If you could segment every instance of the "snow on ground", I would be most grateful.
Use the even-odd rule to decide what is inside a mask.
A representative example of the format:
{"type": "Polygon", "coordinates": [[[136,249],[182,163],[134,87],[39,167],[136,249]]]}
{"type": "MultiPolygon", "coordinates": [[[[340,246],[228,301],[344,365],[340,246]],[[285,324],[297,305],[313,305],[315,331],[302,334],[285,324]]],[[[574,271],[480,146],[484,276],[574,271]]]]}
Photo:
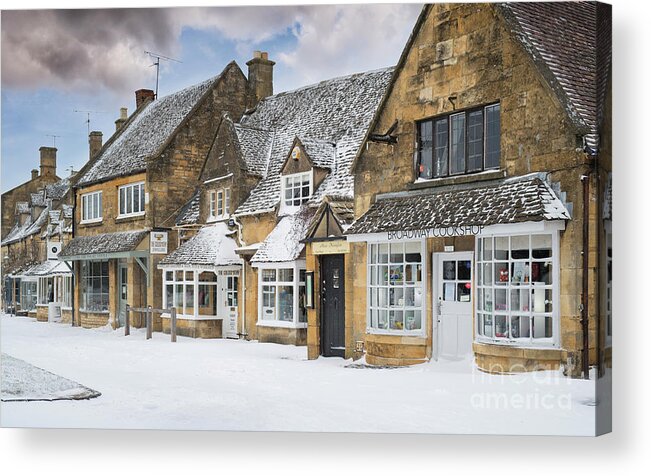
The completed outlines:
{"type": "Polygon", "coordinates": [[[204,340],[179,337],[177,343],[171,343],[168,335],[155,332],[153,340],[146,341],[144,331],[136,330],[127,338],[122,331],[90,330],[52,323],[41,323],[29,318],[2,316],[0,322],[2,350],[10,355],[99,391],[103,395],[92,400],[43,402],[1,402],[0,422],[4,427],[122,428],[355,432],[371,432],[593,435],[595,426],[594,381],[565,379],[559,372],[542,372],[505,376],[489,375],[475,370],[471,361],[443,361],[396,369],[350,368],[351,361],[335,358],[307,361],[305,347],[230,340],[204,340]]]}
{"type": "Polygon", "coordinates": [[[22,360],[16,359],[3,353],[0,360],[0,365],[2,370],[1,391],[1,401],[28,401],[41,400],[84,399],[98,397],[99,393],[82,385],[34,366],[22,360]]]}

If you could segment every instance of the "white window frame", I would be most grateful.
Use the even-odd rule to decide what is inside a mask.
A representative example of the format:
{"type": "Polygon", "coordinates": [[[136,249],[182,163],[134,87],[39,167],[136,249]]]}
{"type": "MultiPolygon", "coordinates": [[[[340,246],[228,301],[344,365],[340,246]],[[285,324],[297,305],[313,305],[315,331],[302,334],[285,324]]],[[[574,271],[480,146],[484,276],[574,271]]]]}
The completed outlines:
{"type": "Polygon", "coordinates": [[[146,199],[145,194],[145,181],[141,181],[123,185],[118,188],[118,212],[117,219],[145,215],[146,211],[145,204],[146,199]],[[127,210],[128,201],[125,205],[125,213],[122,212],[122,202],[123,198],[122,193],[124,189],[124,197],[126,198],[126,194],[131,193],[132,197],[131,202],[132,211],[127,210]],[[141,209],[135,211],[134,202],[134,198],[136,195],[136,189],[139,197],[139,204],[141,209]]]}
{"type": "Polygon", "coordinates": [[[102,190],[81,194],[81,224],[101,222],[103,220],[102,199],[102,190]],[[97,203],[97,209],[95,209],[95,200],[97,203]]]}
{"type": "Polygon", "coordinates": [[[81,263],[80,275],[81,297],[80,310],[81,312],[96,313],[109,313],[110,307],[110,294],[111,290],[110,283],[110,267],[109,260],[89,260],[81,263]],[[92,295],[106,295],[106,309],[89,309],[87,306],[87,295],[86,288],[88,279],[100,279],[100,281],[106,279],[107,285],[107,292],[92,293],[92,295]],[[84,275],[83,270],[85,265],[87,270],[94,262],[107,262],[107,270],[105,275],[100,271],[100,275],[90,274],[90,278],[84,275]]]}
{"type": "Polygon", "coordinates": [[[224,219],[230,217],[230,187],[229,187],[209,191],[209,215],[207,221],[211,222],[224,219]]]}
{"type": "Polygon", "coordinates": [[[224,216],[230,216],[231,191],[230,187],[226,187],[224,190],[224,216]]]}
{"type": "Polygon", "coordinates": [[[223,217],[224,213],[224,193],[223,189],[221,189],[217,191],[216,209],[216,216],[219,218],[223,217]]]}
{"type": "MultiPolygon", "coordinates": [[[[560,292],[560,229],[564,229],[564,224],[545,222],[541,224],[528,226],[528,224],[516,225],[498,225],[489,228],[485,228],[483,232],[475,237],[475,270],[473,290],[474,295],[474,328],[475,342],[480,343],[525,348],[559,348],[560,342],[560,309],[561,305],[560,292]],[[552,313],[537,313],[532,310],[533,304],[533,294],[529,294],[529,318],[533,319],[534,315],[549,315],[552,319],[552,337],[535,338],[531,337],[532,331],[530,323],[529,338],[491,337],[479,333],[480,322],[480,314],[488,314],[485,310],[480,309],[481,303],[478,289],[493,289],[492,300],[492,309],[489,313],[492,317],[493,335],[496,323],[495,298],[494,292],[496,285],[488,286],[480,282],[480,275],[484,263],[508,262],[511,266],[511,237],[528,235],[530,244],[529,262],[534,261],[538,262],[547,261],[552,265],[551,285],[540,286],[540,289],[551,289],[552,299],[552,313]],[[490,261],[483,259],[480,255],[481,251],[480,240],[491,237],[494,249],[496,237],[506,237],[510,240],[507,260],[496,260],[494,256],[490,261]],[[551,259],[533,259],[531,252],[531,238],[535,235],[551,235],[551,259]]],[[[506,304],[507,308],[498,315],[506,315],[507,327],[511,332],[511,318],[521,313],[511,313],[511,299],[509,291],[512,287],[510,280],[505,287],[507,291],[506,304]]],[[[534,289],[536,285],[530,284],[528,288],[534,289]]],[[[493,282],[495,274],[492,269],[493,282]]]]}
{"type": "Polygon", "coordinates": [[[62,299],[61,304],[63,309],[70,309],[72,306],[72,293],[73,289],[72,284],[72,275],[62,275],[62,299]]]}
{"type": "Polygon", "coordinates": [[[216,190],[210,190],[209,193],[209,212],[208,221],[212,221],[216,220],[216,190]]]}
{"type": "MultiPolygon", "coordinates": [[[[393,335],[426,337],[427,333],[427,276],[429,276],[426,239],[420,239],[416,240],[407,240],[373,241],[367,243],[367,286],[366,325],[368,334],[376,334],[393,335]],[[386,265],[389,269],[391,264],[390,251],[390,244],[403,244],[408,243],[419,243],[421,258],[420,262],[421,268],[421,304],[420,308],[415,306],[389,307],[388,295],[386,308],[372,306],[371,298],[372,294],[372,289],[377,287],[384,288],[384,286],[372,285],[372,267],[378,267],[385,263],[372,264],[371,257],[372,251],[375,246],[389,245],[386,265]],[[396,310],[405,312],[405,310],[420,310],[421,314],[421,328],[416,330],[381,328],[372,326],[372,313],[373,309],[387,311],[387,323],[389,318],[389,310],[396,310]]],[[[404,278],[401,287],[405,289],[404,278]]],[[[386,287],[390,289],[389,279],[386,287]]]]}
{"type": "Polygon", "coordinates": [[[299,322],[299,312],[301,288],[305,286],[304,278],[306,270],[306,260],[297,260],[292,262],[270,263],[258,263],[254,266],[258,268],[258,315],[257,326],[266,327],[299,328],[307,328],[307,322],[299,322]],[[278,319],[279,298],[279,294],[277,290],[278,286],[293,286],[293,296],[292,321],[282,321],[278,319]],[[263,319],[263,286],[272,286],[276,288],[275,294],[274,319],[263,319]],[[293,269],[293,277],[292,281],[278,281],[278,271],[282,269],[293,269]],[[262,281],[262,271],[271,269],[276,271],[276,279],[273,281],[262,281]],[[303,281],[301,281],[301,273],[303,276],[303,281]]]}
{"type": "MultiPolygon", "coordinates": [[[[314,184],[313,170],[306,172],[302,172],[294,174],[284,175],[281,176],[281,194],[280,199],[281,205],[281,209],[285,211],[292,211],[298,209],[299,207],[310,199],[314,192],[313,188],[314,184]],[[301,178],[307,176],[309,180],[309,194],[305,197],[300,196],[300,204],[297,205],[293,204],[294,199],[289,200],[293,203],[288,204],[286,199],[287,183],[289,179],[301,178]]],[[[292,185],[292,189],[297,188],[292,185]]],[[[302,179],[301,184],[300,188],[302,189],[302,179]]]]}

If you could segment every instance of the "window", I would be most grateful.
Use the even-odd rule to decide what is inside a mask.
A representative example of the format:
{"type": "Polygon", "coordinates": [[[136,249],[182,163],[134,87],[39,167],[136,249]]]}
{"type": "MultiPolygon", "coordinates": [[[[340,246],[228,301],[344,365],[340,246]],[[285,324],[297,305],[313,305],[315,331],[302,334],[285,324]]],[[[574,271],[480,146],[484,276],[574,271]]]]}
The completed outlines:
{"type": "Polygon", "coordinates": [[[204,271],[182,270],[163,270],[163,308],[167,309],[176,306],[177,313],[185,317],[206,318],[223,317],[224,307],[236,307],[238,303],[238,293],[237,289],[239,278],[239,271],[235,270],[204,271]]]}
{"type": "Polygon", "coordinates": [[[98,191],[82,195],[81,200],[82,198],[82,223],[86,222],[101,221],[102,219],[102,191],[98,191]]]}
{"type": "Polygon", "coordinates": [[[209,194],[209,218],[215,218],[216,216],[216,192],[214,191],[210,191],[209,194]]]}
{"type": "Polygon", "coordinates": [[[145,213],[145,199],[144,182],[138,182],[140,183],[131,184],[119,187],[119,213],[118,217],[141,215],[145,213]]]}
{"type": "Polygon", "coordinates": [[[500,162],[500,104],[495,104],[483,107],[426,120],[418,123],[417,128],[418,138],[417,169],[418,179],[429,179],[499,168],[500,162]]]}
{"type": "Polygon", "coordinates": [[[209,220],[213,221],[218,219],[222,219],[226,217],[230,214],[230,203],[231,197],[230,192],[230,188],[226,188],[215,191],[215,190],[209,192],[210,201],[209,220]]]}
{"type": "Polygon", "coordinates": [[[39,277],[38,280],[38,304],[44,305],[54,301],[54,281],[53,277],[39,277]]]}
{"type": "Polygon", "coordinates": [[[263,268],[259,269],[260,277],[259,282],[260,304],[260,316],[259,323],[277,325],[294,326],[298,324],[302,327],[307,323],[307,312],[305,306],[305,269],[296,266],[289,268],[263,268]]]}
{"type": "Polygon", "coordinates": [[[477,237],[477,301],[477,335],[490,340],[502,342],[552,344],[555,338],[555,317],[558,313],[558,303],[554,302],[554,264],[555,234],[533,234],[489,237],[477,237]]]}
{"type": "Polygon", "coordinates": [[[72,283],[72,276],[62,276],[62,290],[61,303],[63,308],[70,308],[72,305],[72,294],[73,290],[72,283]]]}
{"type": "Polygon", "coordinates": [[[35,309],[37,301],[37,289],[38,285],[37,280],[33,280],[25,278],[20,282],[20,300],[21,310],[27,311],[31,311],[35,309]]]}
{"type": "Polygon", "coordinates": [[[224,193],[222,189],[217,192],[217,216],[221,217],[224,213],[223,200],[224,193]]]}
{"type": "Polygon", "coordinates": [[[283,201],[284,205],[288,207],[298,207],[307,201],[310,197],[312,193],[312,172],[305,172],[307,173],[302,173],[285,176],[282,177],[283,201]]]}
{"type": "Polygon", "coordinates": [[[102,261],[81,261],[81,286],[82,296],[81,309],[85,311],[96,312],[107,312],[109,308],[109,281],[108,260],[102,261]]]}
{"type": "Polygon", "coordinates": [[[388,333],[407,334],[422,334],[425,328],[422,321],[425,314],[423,297],[425,293],[423,277],[423,251],[421,242],[399,242],[397,243],[374,243],[368,245],[368,271],[369,275],[368,294],[368,306],[369,310],[368,323],[369,329],[388,333]]]}

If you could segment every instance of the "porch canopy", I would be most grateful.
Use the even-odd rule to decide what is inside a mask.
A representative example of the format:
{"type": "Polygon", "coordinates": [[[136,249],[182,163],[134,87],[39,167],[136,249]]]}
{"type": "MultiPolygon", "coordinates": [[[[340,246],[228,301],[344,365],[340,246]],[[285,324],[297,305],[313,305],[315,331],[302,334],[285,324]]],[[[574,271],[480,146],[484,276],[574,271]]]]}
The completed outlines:
{"type": "Polygon", "coordinates": [[[304,204],[297,212],[282,217],[276,226],[260,245],[251,259],[253,267],[256,263],[287,262],[293,261],[299,258],[305,246],[303,242],[314,217],[316,209],[304,204]]]}
{"type": "Polygon", "coordinates": [[[137,230],[124,232],[106,233],[90,236],[77,237],[71,240],[61,251],[58,256],[59,261],[101,260],[133,257],[140,258],[146,257],[150,254],[148,249],[138,249],[141,243],[149,233],[147,230],[137,230]]]}
{"type": "Polygon", "coordinates": [[[66,263],[56,260],[47,260],[33,266],[23,273],[23,276],[48,277],[59,275],[71,275],[72,272],[66,263]]]}
{"type": "Polygon", "coordinates": [[[395,239],[407,239],[480,234],[485,226],[571,219],[571,213],[561,199],[560,187],[549,185],[544,174],[537,173],[502,180],[481,186],[459,185],[381,195],[369,209],[345,231],[349,241],[365,241],[371,237],[395,239]]]}
{"type": "Polygon", "coordinates": [[[184,243],[174,251],[161,260],[158,266],[159,269],[202,268],[213,268],[227,266],[241,266],[243,261],[236,253],[237,244],[234,238],[236,232],[230,230],[226,224],[221,222],[201,228],[197,234],[184,243]]]}

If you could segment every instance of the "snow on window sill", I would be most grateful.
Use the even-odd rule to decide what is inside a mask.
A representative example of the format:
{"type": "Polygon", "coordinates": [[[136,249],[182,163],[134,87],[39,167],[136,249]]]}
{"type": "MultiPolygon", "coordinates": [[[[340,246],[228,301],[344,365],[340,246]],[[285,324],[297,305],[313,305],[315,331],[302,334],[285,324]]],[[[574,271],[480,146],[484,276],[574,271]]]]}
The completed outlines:
{"type": "Polygon", "coordinates": [[[121,214],[116,217],[116,221],[121,220],[132,218],[144,217],[146,212],[142,210],[142,212],[127,214],[121,214]]]}
{"type": "Polygon", "coordinates": [[[522,341],[502,339],[496,339],[477,337],[475,343],[479,344],[526,349],[548,349],[553,350],[559,348],[557,344],[550,338],[539,339],[535,342],[527,341],[522,341]]]}
{"type": "Polygon", "coordinates": [[[301,328],[307,328],[307,323],[295,323],[291,321],[264,320],[259,320],[256,324],[257,326],[262,327],[288,328],[300,329],[301,328]]]}
{"type": "Polygon", "coordinates": [[[104,218],[100,218],[96,219],[92,219],[84,220],[80,221],[79,225],[84,225],[97,224],[102,223],[103,219],[104,218]]]}
{"type": "MultiPolygon", "coordinates": [[[[223,317],[215,316],[209,316],[205,315],[199,316],[191,315],[177,314],[176,318],[184,320],[197,321],[220,320],[224,319],[223,317]]],[[[162,318],[169,319],[172,317],[169,313],[161,313],[160,315],[162,318]]]]}
{"type": "Polygon", "coordinates": [[[383,329],[367,328],[366,332],[367,334],[378,335],[396,336],[411,337],[420,337],[425,338],[426,336],[424,330],[397,330],[383,329]]]}
{"type": "Polygon", "coordinates": [[[477,172],[463,173],[428,179],[422,178],[417,178],[413,183],[409,185],[409,188],[420,188],[446,185],[456,183],[462,183],[502,178],[506,177],[506,172],[499,168],[493,168],[477,172]]]}
{"type": "Polygon", "coordinates": [[[79,311],[80,312],[92,314],[110,314],[110,311],[108,310],[103,310],[105,311],[99,310],[91,310],[80,308],[79,311]]]}

